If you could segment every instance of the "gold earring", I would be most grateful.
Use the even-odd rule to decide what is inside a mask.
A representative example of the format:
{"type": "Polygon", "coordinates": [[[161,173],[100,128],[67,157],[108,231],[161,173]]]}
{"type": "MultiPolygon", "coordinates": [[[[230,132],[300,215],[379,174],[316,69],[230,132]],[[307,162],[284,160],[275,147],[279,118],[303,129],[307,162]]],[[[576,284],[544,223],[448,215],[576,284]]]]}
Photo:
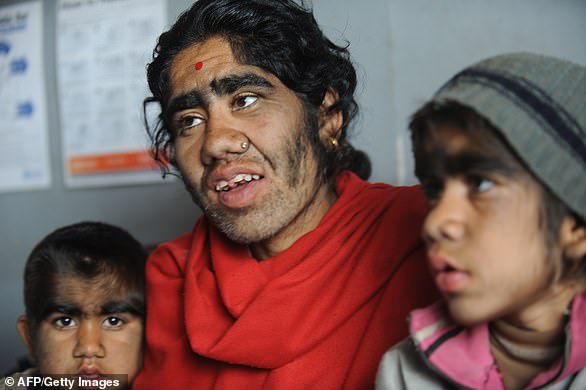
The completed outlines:
{"type": "Polygon", "coordinates": [[[337,139],[338,138],[332,137],[330,135],[330,142],[334,151],[338,149],[339,147],[339,143],[337,139]]]}

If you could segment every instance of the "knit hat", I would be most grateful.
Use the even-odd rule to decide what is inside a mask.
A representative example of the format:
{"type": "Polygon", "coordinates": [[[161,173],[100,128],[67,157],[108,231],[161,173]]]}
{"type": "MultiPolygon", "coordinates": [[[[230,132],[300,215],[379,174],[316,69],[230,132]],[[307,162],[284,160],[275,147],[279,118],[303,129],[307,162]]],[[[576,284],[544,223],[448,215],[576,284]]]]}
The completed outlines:
{"type": "Polygon", "coordinates": [[[491,122],[502,134],[533,173],[537,177],[572,210],[586,220],[586,68],[557,58],[529,53],[512,53],[489,58],[467,68],[457,74],[438,91],[432,100],[436,102],[455,101],[471,108],[491,122]]]}

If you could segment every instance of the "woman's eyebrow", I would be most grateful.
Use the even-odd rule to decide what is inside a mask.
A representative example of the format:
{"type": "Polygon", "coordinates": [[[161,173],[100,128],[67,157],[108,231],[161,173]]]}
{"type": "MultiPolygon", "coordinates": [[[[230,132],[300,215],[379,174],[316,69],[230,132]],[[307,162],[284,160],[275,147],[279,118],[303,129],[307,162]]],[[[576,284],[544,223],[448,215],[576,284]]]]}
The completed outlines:
{"type": "Polygon", "coordinates": [[[254,73],[248,73],[241,75],[230,75],[217,79],[211,80],[210,87],[213,93],[220,96],[233,93],[241,88],[250,86],[266,88],[270,89],[274,88],[273,84],[269,82],[266,78],[254,73]]]}
{"type": "MultiPolygon", "coordinates": [[[[274,88],[273,84],[263,77],[254,73],[248,73],[241,75],[230,75],[217,79],[213,79],[210,83],[210,88],[214,94],[221,96],[233,93],[243,87],[251,86],[272,89],[274,88]]],[[[194,89],[175,97],[169,103],[165,112],[165,118],[168,120],[172,118],[175,113],[188,109],[196,107],[207,107],[207,102],[202,94],[198,89],[194,89]]]]}
{"type": "Polygon", "coordinates": [[[191,108],[196,107],[201,107],[206,105],[206,102],[201,93],[196,88],[181,95],[174,97],[170,102],[167,107],[165,114],[165,118],[170,119],[177,112],[191,108]]]}

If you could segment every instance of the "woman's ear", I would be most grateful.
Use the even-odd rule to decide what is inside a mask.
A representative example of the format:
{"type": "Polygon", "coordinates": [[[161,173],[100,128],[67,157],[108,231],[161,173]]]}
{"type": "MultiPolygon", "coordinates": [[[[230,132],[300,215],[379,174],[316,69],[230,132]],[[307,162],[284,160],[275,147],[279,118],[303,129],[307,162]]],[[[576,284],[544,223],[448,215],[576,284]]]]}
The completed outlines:
{"type": "Polygon", "coordinates": [[[27,348],[30,356],[33,357],[33,348],[31,334],[29,327],[28,322],[27,316],[23,314],[18,317],[16,324],[16,328],[23,342],[27,348]]]}
{"type": "Polygon", "coordinates": [[[337,103],[339,99],[338,93],[332,89],[328,89],[320,106],[319,111],[319,128],[321,141],[326,145],[332,147],[337,148],[341,130],[343,123],[343,115],[342,111],[331,112],[330,109],[333,105],[337,103]]]}
{"type": "Polygon", "coordinates": [[[565,257],[570,259],[581,260],[586,254],[586,226],[582,224],[573,216],[566,216],[562,222],[560,230],[560,246],[565,257]]]}

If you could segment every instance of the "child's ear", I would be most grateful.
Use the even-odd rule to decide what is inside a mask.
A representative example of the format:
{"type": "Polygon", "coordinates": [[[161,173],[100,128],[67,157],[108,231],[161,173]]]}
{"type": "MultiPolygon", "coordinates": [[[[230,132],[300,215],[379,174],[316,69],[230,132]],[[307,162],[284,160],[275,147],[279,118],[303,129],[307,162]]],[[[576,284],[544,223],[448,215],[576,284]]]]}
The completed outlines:
{"type": "Polygon", "coordinates": [[[586,253],[586,226],[579,223],[575,217],[571,216],[566,216],[562,222],[560,232],[560,240],[561,248],[565,257],[578,260],[582,259],[586,253]]]}
{"type": "Polygon", "coordinates": [[[32,339],[26,315],[20,315],[17,320],[16,325],[17,330],[23,342],[26,346],[28,350],[30,356],[33,357],[32,339]]]}
{"type": "Polygon", "coordinates": [[[328,89],[320,106],[319,111],[319,118],[320,140],[327,146],[337,148],[338,144],[338,140],[343,123],[343,115],[342,111],[330,112],[331,107],[339,101],[339,95],[334,89],[328,89]]]}

